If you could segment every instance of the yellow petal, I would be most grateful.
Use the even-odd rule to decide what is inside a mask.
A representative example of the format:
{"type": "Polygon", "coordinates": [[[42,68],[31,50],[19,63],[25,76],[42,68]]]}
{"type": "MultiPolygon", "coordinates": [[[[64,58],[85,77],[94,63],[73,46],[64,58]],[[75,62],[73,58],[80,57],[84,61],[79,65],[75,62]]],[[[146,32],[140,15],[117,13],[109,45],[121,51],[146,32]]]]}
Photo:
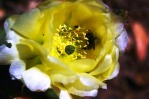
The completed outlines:
{"type": "Polygon", "coordinates": [[[117,63],[118,59],[118,49],[115,47],[113,47],[113,48],[110,52],[109,54],[105,55],[103,60],[99,61],[99,62],[94,70],[88,74],[94,75],[97,75],[104,72],[110,68],[113,67],[113,63],[115,65],[117,63]]]}
{"type": "Polygon", "coordinates": [[[47,57],[47,55],[48,55],[46,50],[40,45],[34,41],[25,39],[24,39],[20,40],[20,41],[16,46],[19,54],[19,58],[25,61],[26,65],[27,70],[28,69],[34,66],[34,65],[41,64],[41,61],[42,57],[47,57]]]}
{"type": "Polygon", "coordinates": [[[84,72],[88,72],[94,68],[96,64],[96,61],[91,59],[78,59],[80,60],[75,60],[69,63],[68,64],[69,67],[74,71],[80,73],[84,72]]]}
{"type": "Polygon", "coordinates": [[[70,5],[66,3],[61,3],[63,4],[58,4],[60,5],[53,8],[50,7],[52,6],[47,6],[46,8],[42,8],[40,9],[41,11],[44,15],[43,20],[44,20],[43,23],[44,25],[42,27],[42,32],[44,33],[43,40],[44,38],[43,46],[47,49],[49,53],[51,52],[53,37],[54,33],[56,33],[58,28],[59,28],[60,25],[67,24],[67,22],[69,18],[71,13],[71,5],[70,5]],[[66,10],[69,8],[70,10],[66,10]]]}
{"type": "Polygon", "coordinates": [[[105,46],[108,44],[105,44],[103,45],[100,40],[97,40],[95,44],[95,49],[93,50],[86,50],[87,54],[86,57],[90,59],[97,60],[98,57],[99,59],[100,55],[102,58],[102,53],[103,55],[106,49],[105,46]]]}
{"type": "Polygon", "coordinates": [[[94,14],[94,16],[83,24],[81,25],[90,30],[91,30],[94,35],[100,42],[102,44],[106,43],[106,42],[111,40],[112,34],[109,34],[112,32],[109,33],[107,30],[107,25],[109,21],[109,14],[102,13],[98,13],[98,12],[94,14]]]}
{"type": "Polygon", "coordinates": [[[117,68],[119,71],[118,67],[119,69],[119,64],[117,63],[118,64],[114,63],[110,66],[110,68],[104,72],[100,74],[95,76],[95,77],[101,81],[106,81],[104,80],[110,79],[117,76],[118,73],[117,68]],[[113,72],[114,74],[114,69],[115,70],[116,70],[114,75],[113,72]],[[113,74],[113,75],[112,76],[112,74],[113,74]]]}
{"type": "Polygon", "coordinates": [[[21,43],[17,44],[16,46],[19,53],[19,57],[22,59],[27,59],[37,56],[37,54],[33,46],[30,45],[26,43],[25,44],[21,43]]]}
{"type": "MultiPolygon", "coordinates": [[[[119,67],[120,69],[119,64],[118,62],[113,68],[112,70],[112,68],[111,66],[112,72],[111,70],[111,74],[107,75],[108,76],[104,78],[111,79],[112,79],[117,76],[119,72],[119,67]]],[[[107,72],[108,72],[108,71],[107,70],[107,72]]]]}
{"type": "Polygon", "coordinates": [[[16,19],[20,16],[18,15],[14,15],[6,19],[5,24],[4,22],[4,27],[7,34],[11,29],[13,25],[16,21],[16,19]]]}
{"type": "Polygon", "coordinates": [[[101,81],[103,81],[111,78],[113,76],[114,77],[118,74],[118,70],[117,72],[119,66],[118,62],[119,52],[118,48],[116,48],[111,55],[112,55],[113,62],[112,63],[109,67],[110,68],[104,69],[106,70],[101,73],[99,73],[95,76],[101,81]],[[115,71],[115,74],[112,73],[115,71]],[[110,75],[111,77],[109,77],[110,75]]]}
{"type": "Polygon", "coordinates": [[[75,0],[77,1],[81,1],[81,3],[87,4],[93,6],[93,7],[97,7],[103,10],[107,9],[106,8],[104,3],[100,0],[75,0]]]}
{"type": "Polygon", "coordinates": [[[30,47],[26,50],[34,51],[36,51],[32,53],[36,53],[41,57],[45,57],[49,54],[48,53],[46,49],[43,49],[45,48],[41,46],[43,45],[41,45],[36,42],[32,40],[26,39],[21,39],[20,42],[20,44],[25,44],[22,46],[26,46],[30,47]]]}
{"type": "Polygon", "coordinates": [[[24,37],[29,38],[35,40],[39,42],[43,42],[42,37],[43,33],[41,32],[40,31],[41,27],[40,29],[41,23],[41,17],[42,19],[43,15],[42,16],[39,9],[36,8],[32,10],[23,14],[18,18],[17,19],[13,26],[12,25],[12,29],[18,33],[20,35],[24,37]]]}
{"type": "Polygon", "coordinates": [[[71,11],[72,12],[73,12],[71,16],[71,18],[69,22],[70,27],[71,26],[80,25],[85,22],[93,16],[91,15],[93,15],[91,10],[89,9],[88,8],[86,5],[80,3],[79,5],[79,3],[77,4],[72,5],[73,7],[71,11]],[[81,16],[80,14],[81,12],[81,16]]]}
{"type": "Polygon", "coordinates": [[[76,73],[69,69],[67,65],[63,63],[59,60],[53,57],[50,57],[50,55],[48,59],[46,58],[45,58],[42,60],[43,64],[47,66],[48,68],[49,66],[49,70],[47,71],[49,76],[50,76],[53,83],[61,83],[65,85],[66,84],[74,82],[77,78],[78,80],[78,75],[76,73]]]}
{"type": "Polygon", "coordinates": [[[100,87],[98,86],[104,86],[105,84],[101,82],[92,76],[84,73],[82,74],[80,74],[80,79],[76,81],[73,83],[72,83],[65,85],[65,87],[69,93],[80,96],[96,96],[96,95],[98,91],[96,90],[100,87]]]}
{"type": "Polygon", "coordinates": [[[106,55],[103,61],[101,63],[100,61],[98,65],[97,63],[97,68],[89,74],[94,75],[96,75],[101,73],[105,71],[105,69],[106,71],[108,67],[109,69],[109,67],[112,63],[112,59],[111,55],[106,55]]]}

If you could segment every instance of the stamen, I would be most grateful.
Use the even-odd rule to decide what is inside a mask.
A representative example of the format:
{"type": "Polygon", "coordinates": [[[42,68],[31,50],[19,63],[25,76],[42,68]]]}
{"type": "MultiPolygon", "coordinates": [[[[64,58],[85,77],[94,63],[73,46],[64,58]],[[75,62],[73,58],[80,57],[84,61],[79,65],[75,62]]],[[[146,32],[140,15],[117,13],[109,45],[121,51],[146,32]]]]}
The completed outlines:
{"type": "Polygon", "coordinates": [[[86,50],[95,49],[95,39],[93,33],[91,31],[81,27],[77,25],[72,28],[71,27],[67,27],[67,25],[63,24],[65,25],[60,25],[58,29],[55,29],[58,31],[54,34],[53,38],[53,42],[51,54],[52,56],[59,57],[64,61],[66,62],[68,61],[72,61],[78,59],[82,59],[86,58],[87,53],[86,50]]]}

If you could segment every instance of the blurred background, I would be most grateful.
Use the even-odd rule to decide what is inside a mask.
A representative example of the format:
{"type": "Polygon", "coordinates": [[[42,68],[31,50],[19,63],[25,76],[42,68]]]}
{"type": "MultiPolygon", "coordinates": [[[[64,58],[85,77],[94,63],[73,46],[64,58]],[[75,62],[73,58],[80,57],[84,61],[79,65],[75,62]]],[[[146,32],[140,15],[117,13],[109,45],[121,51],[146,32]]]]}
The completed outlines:
{"type": "MultiPolygon", "coordinates": [[[[114,13],[122,17],[123,20],[129,37],[128,44],[126,51],[119,59],[120,65],[120,71],[119,75],[115,78],[111,80],[106,81],[108,86],[108,90],[100,89],[97,97],[91,99],[149,99],[149,0],[103,0],[111,9],[114,13]]],[[[51,90],[49,90],[43,93],[44,92],[32,92],[27,89],[21,82],[16,80],[14,81],[11,80],[8,70],[9,70],[9,66],[0,66],[0,99],[57,99],[57,98],[51,90]]],[[[0,0],[0,32],[4,32],[3,27],[4,22],[7,17],[13,14],[20,14],[29,10],[37,6],[42,0],[0,0]]],[[[85,99],[90,99],[90,97],[86,97],[85,99]]]]}

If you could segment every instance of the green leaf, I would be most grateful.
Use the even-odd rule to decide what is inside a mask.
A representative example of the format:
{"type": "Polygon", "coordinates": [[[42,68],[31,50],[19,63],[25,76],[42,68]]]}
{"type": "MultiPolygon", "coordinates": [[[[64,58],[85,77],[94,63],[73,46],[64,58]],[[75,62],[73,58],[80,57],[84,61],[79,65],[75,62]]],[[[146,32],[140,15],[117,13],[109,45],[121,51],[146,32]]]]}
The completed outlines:
{"type": "Polygon", "coordinates": [[[4,44],[8,47],[10,48],[11,47],[11,43],[8,43],[6,40],[6,34],[3,28],[0,28],[0,46],[4,44]]]}
{"type": "Polygon", "coordinates": [[[0,45],[2,45],[6,43],[6,35],[3,28],[0,28],[0,45]]]}
{"type": "Polygon", "coordinates": [[[59,99],[59,98],[55,92],[51,89],[49,89],[45,92],[49,98],[50,99],[59,99]]]}

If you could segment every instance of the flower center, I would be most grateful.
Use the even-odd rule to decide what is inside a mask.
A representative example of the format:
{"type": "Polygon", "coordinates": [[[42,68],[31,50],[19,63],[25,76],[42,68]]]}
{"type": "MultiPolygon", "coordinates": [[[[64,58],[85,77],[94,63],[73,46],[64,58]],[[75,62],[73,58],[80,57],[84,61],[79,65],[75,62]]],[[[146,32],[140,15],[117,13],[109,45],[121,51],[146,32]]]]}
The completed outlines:
{"type": "Polygon", "coordinates": [[[90,30],[83,28],[79,26],[75,26],[71,28],[72,27],[68,27],[65,25],[60,25],[53,37],[53,41],[52,50],[50,54],[53,56],[57,57],[62,59],[63,61],[68,62],[78,59],[82,59],[86,58],[87,53],[86,50],[90,50],[93,49],[94,51],[95,47],[95,39],[93,34],[90,30]]]}

